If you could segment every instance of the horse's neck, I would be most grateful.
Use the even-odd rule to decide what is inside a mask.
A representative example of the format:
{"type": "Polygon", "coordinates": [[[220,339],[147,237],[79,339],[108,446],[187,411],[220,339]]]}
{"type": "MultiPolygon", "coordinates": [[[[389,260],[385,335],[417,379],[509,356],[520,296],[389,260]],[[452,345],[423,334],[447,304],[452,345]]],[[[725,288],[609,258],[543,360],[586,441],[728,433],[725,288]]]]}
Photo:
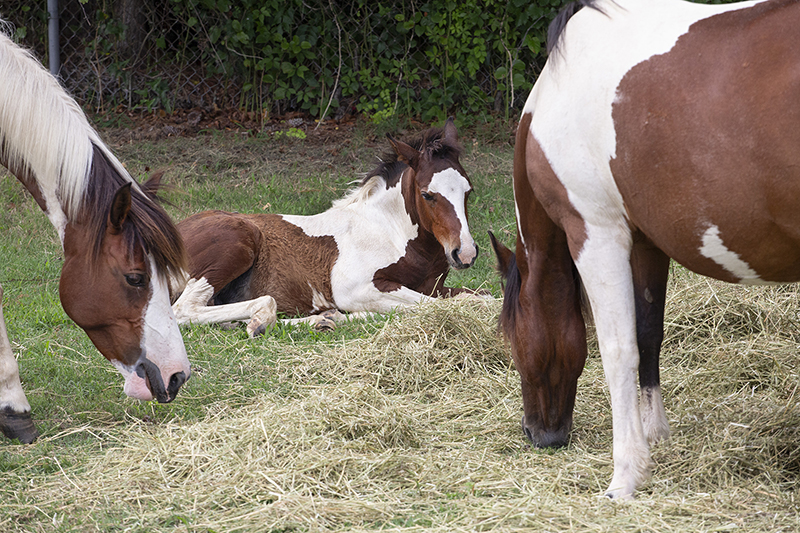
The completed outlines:
{"type": "Polygon", "coordinates": [[[63,90],[59,84],[30,53],[19,47],[0,33],[0,137],[0,162],[14,174],[31,193],[59,233],[62,242],[67,221],[76,217],[80,209],[92,163],[94,144],[108,152],[76,102],[63,90]]]}
{"type": "Polygon", "coordinates": [[[32,170],[22,162],[18,162],[12,163],[4,157],[0,157],[0,163],[8,169],[25,187],[48,218],[58,233],[62,246],[64,242],[64,233],[68,222],[68,218],[57,193],[55,183],[46,181],[37,180],[32,170]]]}

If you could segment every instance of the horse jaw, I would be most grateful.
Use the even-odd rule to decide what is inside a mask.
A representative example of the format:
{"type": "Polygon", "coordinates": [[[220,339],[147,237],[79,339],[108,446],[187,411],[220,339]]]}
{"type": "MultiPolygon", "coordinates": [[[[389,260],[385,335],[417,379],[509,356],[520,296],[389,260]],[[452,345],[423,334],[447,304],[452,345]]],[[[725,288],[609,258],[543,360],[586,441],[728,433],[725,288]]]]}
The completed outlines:
{"type": "Polygon", "coordinates": [[[133,366],[116,361],[111,362],[125,379],[123,390],[127,396],[135,399],[147,401],[155,399],[164,404],[174,399],[180,386],[190,378],[191,370],[185,347],[169,298],[169,286],[165,277],[156,273],[155,265],[150,259],[150,266],[152,285],[152,294],[143,315],[144,325],[141,346],[141,356],[133,366]]]}

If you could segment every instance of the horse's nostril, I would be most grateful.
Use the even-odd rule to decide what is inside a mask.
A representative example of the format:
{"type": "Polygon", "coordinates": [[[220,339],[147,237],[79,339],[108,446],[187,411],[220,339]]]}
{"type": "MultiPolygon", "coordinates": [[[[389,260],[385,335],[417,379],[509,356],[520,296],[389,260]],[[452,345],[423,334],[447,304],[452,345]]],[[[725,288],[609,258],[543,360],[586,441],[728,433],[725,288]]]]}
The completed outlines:
{"type": "Polygon", "coordinates": [[[461,262],[459,258],[460,250],[460,248],[456,249],[454,249],[451,253],[451,255],[456,264],[458,264],[461,262]]]}
{"type": "Polygon", "coordinates": [[[186,382],[186,375],[182,370],[172,375],[169,382],[167,391],[169,396],[172,400],[176,396],[178,391],[182,385],[186,382]]]}

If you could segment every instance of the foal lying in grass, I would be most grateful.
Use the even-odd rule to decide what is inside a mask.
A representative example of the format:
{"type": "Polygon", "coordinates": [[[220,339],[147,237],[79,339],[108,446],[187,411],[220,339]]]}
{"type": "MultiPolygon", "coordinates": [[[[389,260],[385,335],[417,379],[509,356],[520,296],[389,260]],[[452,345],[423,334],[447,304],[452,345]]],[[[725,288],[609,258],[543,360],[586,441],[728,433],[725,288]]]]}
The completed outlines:
{"type": "Polygon", "coordinates": [[[461,269],[471,266],[479,252],[469,230],[466,204],[472,185],[459,161],[460,148],[452,118],[443,127],[428,130],[409,144],[388,137],[393,151],[384,157],[378,166],[364,178],[361,185],[324,212],[310,216],[267,214],[242,214],[219,211],[205,211],[189,217],[178,225],[190,257],[187,281],[173,288],[182,293],[172,306],[180,324],[247,320],[250,336],[259,334],[276,321],[277,313],[298,317],[293,322],[310,321],[319,329],[331,328],[348,313],[350,318],[410,307],[430,297],[448,297],[467,290],[443,286],[450,267],[461,269]]]}

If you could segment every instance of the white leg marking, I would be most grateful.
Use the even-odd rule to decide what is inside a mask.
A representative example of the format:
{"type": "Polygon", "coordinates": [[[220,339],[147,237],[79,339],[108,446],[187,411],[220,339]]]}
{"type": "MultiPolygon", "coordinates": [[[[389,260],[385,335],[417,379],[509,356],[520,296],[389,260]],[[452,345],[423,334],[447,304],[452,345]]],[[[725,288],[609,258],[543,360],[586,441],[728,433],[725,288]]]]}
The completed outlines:
{"type": "Polygon", "coordinates": [[[335,324],[363,319],[367,320],[376,318],[382,315],[379,313],[364,311],[348,313],[343,313],[335,309],[333,309],[317,315],[313,315],[302,317],[287,319],[281,319],[279,323],[287,325],[295,325],[309,323],[316,329],[321,325],[331,322],[335,324]]]}
{"type": "Polygon", "coordinates": [[[17,362],[13,354],[8,337],[2,310],[2,287],[0,287],[0,409],[10,408],[14,412],[18,414],[29,413],[31,408],[22,388],[19,375],[17,362]]]}
{"type": "Polygon", "coordinates": [[[206,278],[197,279],[190,279],[181,295],[173,305],[173,310],[179,325],[217,323],[231,321],[250,321],[254,319],[257,323],[248,324],[248,331],[252,336],[260,326],[269,327],[275,324],[277,317],[275,299],[267,295],[252,300],[222,305],[210,306],[206,305],[213,295],[213,288],[208,282],[206,278]]]}
{"type": "Polygon", "coordinates": [[[637,379],[639,358],[636,339],[634,302],[632,276],[629,258],[631,245],[630,236],[625,230],[610,230],[586,225],[588,237],[576,263],[586,288],[594,316],[603,365],[610,392],[612,409],[614,474],[606,495],[616,498],[631,498],[638,487],[646,481],[650,473],[650,455],[639,412],[637,379]]]}
{"type": "Polygon", "coordinates": [[[660,387],[656,386],[651,388],[647,387],[641,390],[640,403],[640,411],[642,419],[643,430],[648,442],[652,444],[668,440],[670,436],[670,430],[663,403],[660,387]]]}

